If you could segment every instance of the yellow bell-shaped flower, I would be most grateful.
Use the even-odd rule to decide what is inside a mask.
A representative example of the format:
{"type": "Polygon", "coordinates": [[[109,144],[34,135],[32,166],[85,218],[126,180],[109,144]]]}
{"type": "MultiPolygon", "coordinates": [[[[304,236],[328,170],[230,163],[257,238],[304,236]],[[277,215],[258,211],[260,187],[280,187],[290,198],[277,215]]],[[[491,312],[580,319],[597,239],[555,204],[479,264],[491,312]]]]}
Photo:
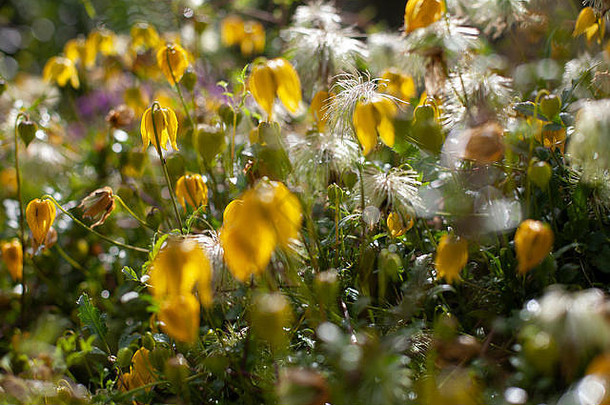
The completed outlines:
{"type": "Polygon", "coordinates": [[[88,68],[92,67],[95,63],[96,53],[95,49],[87,45],[87,41],[83,38],[75,38],[77,39],[72,39],[66,42],[63,52],[65,56],[69,59],[75,64],[80,61],[84,67],[88,68]]]}
{"type": "Polygon", "coordinates": [[[140,22],[132,26],[130,33],[132,40],[132,48],[138,51],[142,50],[153,49],[157,47],[160,41],[159,35],[153,26],[149,24],[144,22],[140,22]]]}
{"type": "Polygon", "coordinates": [[[116,37],[113,32],[105,29],[96,29],[90,33],[87,39],[87,46],[92,49],[95,54],[100,53],[106,56],[115,54],[116,51],[115,48],[116,37]]]}
{"type": "Polygon", "coordinates": [[[419,28],[424,28],[439,20],[446,11],[445,0],[408,0],[405,9],[404,23],[406,32],[409,33],[419,28]]]}
{"type": "Polygon", "coordinates": [[[231,15],[225,18],[221,22],[220,31],[222,43],[226,46],[231,46],[240,44],[244,36],[244,23],[243,19],[238,16],[231,15]]]}
{"type": "Polygon", "coordinates": [[[329,107],[332,100],[333,95],[327,91],[321,90],[316,93],[313,97],[310,106],[310,113],[313,119],[316,123],[319,131],[323,132],[326,126],[328,119],[327,111],[329,107]]]}
{"type": "Polygon", "coordinates": [[[65,57],[55,56],[57,57],[52,57],[48,60],[43,69],[43,80],[50,82],[56,82],[60,87],[64,87],[69,82],[73,88],[79,88],[80,84],[76,68],[71,60],[65,57]]]}
{"type": "Polygon", "coordinates": [[[167,43],[165,46],[160,48],[157,53],[157,64],[169,82],[173,85],[180,81],[189,65],[187,52],[179,44],[167,43]]]}
{"type": "MultiPolygon", "coordinates": [[[[132,363],[130,367],[130,372],[124,373],[121,379],[122,383],[122,388],[125,392],[151,383],[156,380],[153,367],[149,357],[150,353],[148,349],[142,347],[136,351],[132,358],[132,363]]],[[[145,390],[149,391],[153,388],[150,387],[145,390]]]]}
{"type": "Polygon", "coordinates": [[[252,275],[257,275],[262,273],[270,261],[272,254],[278,244],[284,248],[288,246],[290,240],[298,237],[302,219],[302,211],[298,198],[291,193],[282,183],[261,181],[238,200],[228,205],[223,216],[223,225],[220,232],[220,238],[224,251],[225,261],[233,275],[240,281],[245,281],[252,275]]]}
{"type": "Polygon", "coordinates": [[[54,203],[50,200],[33,199],[27,206],[25,215],[27,222],[32,232],[35,248],[45,243],[49,231],[55,219],[56,213],[56,209],[54,203]]]}
{"type": "Polygon", "coordinates": [[[416,94],[415,82],[411,76],[401,73],[397,70],[392,68],[393,69],[387,69],[383,72],[382,77],[385,81],[386,86],[383,90],[387,93],[402,100],[408,100],[414,97],[416,94]]]}
{"type": "Polygon", "coordinates": [[[244,33],[240,43],[240,51],[243,56],[249,56],[255,53],[259,53],[263,51],[265,47],[265,41],[266,37],[264,28],[262,24],[256,21],[246,21],[243,26],[244,33]]]}
{"type": "Polygon", "coordinates": [[[444,278],[448,283],[452,283],[460,278],[459,274],[466,264],[468,259],[468,245],[466,240],[453,235],[446,234],[441,239],[437,247],[435,262],[435,266],[437,270],[439,278],[444,278]]]}
{"type": "Polygon", "coordinates": [[[584,34],[589,42],[599,33],[599,37],[598,41],[601,41],[605,28],[605,19],[597,16],[594,9],[591,7],[586,7],[581,10],[577,19],[573,33],[573,36],[576,37],[584,34]]]}
{"type": "Polygon", "coordinates": [[[402,215],[396,212],[391,212],[388,216],[386,221],[388,229],[392,238],[396,238],[405,234],[409,230],[413,227],[414,223],[413,217],[409,216],[403,220],[402,215]]]}
{"type": "Polygon", "coordinates": [[[357,102],[353,115],[353,123],[357,137],[363,149],[363,154],[367,156],[376,146],[378,137],[381,138],[382,142],[391,148],[394,144],[395,135],[393,119],[397,113],[397,107],[390,99],[380,96],[375,96],[369,100],[357,102]]]}
{"type": "Polygon", "coordinates": [[[147,109],[142,116],[140,128],[144,149],[151,143],[155,146],[167,150],[167,142],[169,141],[174,150],[179,150],[176,141],[178,124],[175,112],[170,107],[162,107],[157,103],[153,103],[153,106],[147,109]],[[157,146],[157,138],[161,144],[157,146]]]}
{"type": "Polygon", "coordinates": [[[519,226],[515,234],[514,241],[518,264],[518,273],[524,274],[541,263],[546,256],[551,252],[554,240],[554,234],[550,227],[546,224],[540,221],[529,219],[522,222],[519,226]]]}
{"type": "Polygon", "coordinates": [[[161,327],[163,331],[176,340],[187,343],[193,343],[196,339],[198,335],[200,322],[200,308],[199,303],[193,294],[188,293],[181,295],[171,296],[165,299],[161,304],[158,320],[162,322],[161,327]]]}
{"type": "Polygon", "coordinates": [[[9,242],[3,242],[0,247],[2,255],[2,258],[8,269],[12,279],[15,281],[18,281],[22,279],[23,271],[23,249],[21,243],[18,239],[14,239],[9,242]]]}
{"type": "Polygon", "coordinates": [[[253,68],[248,80],[248,88],[256,101],[267,113],[271,118],[272,114],[273,105],[276,95],[282,103],[290,112],[295,113],[298,109],[302,97],[300,80],[296,71],[292,65],[283,58],[276,58],[257,65],[253,68]]]}
{"type": "Polygon", "coordinates": [[[150,274],[150,290],[153,296],[162,301],[169,297],[191,294],[196,286],[202,304],[206,306],[210,305],[212,301],[212,271],[208,259],[201,247],[192,240],[176,238],[169,240],[152,262],[150,274]]]}
{"type": "Polygon", "coordinates": [[[186,203],[187,203],[196,209],[202,206],[206,206],[208,201],[208,189],[201,175],[197,174],[184,175],[179,178],[176,184],[176,188],[175,193],[184,210],[186,211],[186,203]]]}

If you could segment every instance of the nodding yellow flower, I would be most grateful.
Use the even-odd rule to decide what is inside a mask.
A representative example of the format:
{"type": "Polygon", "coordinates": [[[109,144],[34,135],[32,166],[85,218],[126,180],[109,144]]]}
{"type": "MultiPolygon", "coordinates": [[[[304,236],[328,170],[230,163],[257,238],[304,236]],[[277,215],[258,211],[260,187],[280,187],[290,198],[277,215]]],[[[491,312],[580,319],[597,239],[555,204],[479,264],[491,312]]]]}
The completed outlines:
{"type": "Polygon", "coordinates": [[[69,81],[73,88],[79,88],[80,84],[78,76],[78,73],[74,64],[69,58],[57,56],[56,57],[52,57],[48,60],[43,69],[43,80],[50,82],[56,82],[60,87],[64,87],[69,81]]]}
{"type": "Polygon", "coordinates": [[[186,202],[195,209],[196,209],[202,206],[206,207],[208,200],[208,189],[201,175],[197,174],[184,175],[179,178],[176,184],[176,188],[175,193],[184,210],[186,211],[186,202]]]}
{"type": "Polygon", "coordinates": [[[557,149],[563,154],[565,150],[566,136],[566,129],[562,128],[555,130],[550,129],[546,129],[543,127],[536,130],[534,134],[535,139],[545,147],[552,150],[557,149]]]}
{"type": "Polygon", "coordinates": [[[550,227],[546,224],[540,221],[529,219],[522,222],[519,226],[515,234],[514,241],[518,264],[518,273],[524,274],[541,263],[546,256],[551,252],[554,240],[554,234],[550,227]]]}
{"type": "Polygon", "coordinates": [[[413,227],[414,223],[414,217],[408,216],[403,220],[402,215],[396,212],[392,212],[388,215],[386,223],[392,238],[396,238],[405,234],[409,230],[413,227]]]}
{"type": "Polygon", "coordinates": [[[375,96],[367,101],[358,101],[354,110],[353,117],[353,122],[357,137],[363,149],[363,154],[367,155],[373,150],[377,143],[377,137],[381,138],[382,142],[391,148],[394,144],[394,140],[395,136],[393,120],[397,112],[397,107],[390,99],[380,96],[375,96]]]}
{"type": "Polygon", "coordinates": [[[91,229],[104,223],[114,209],[115,207],[115,200],[113,190],[107,186],[96,190],[91,193],[81,201],[79,208],[83,208],[83,217],[89,217],[97,221],[91,226],[91,229]]]}
{"type": "Polygon", "coordinates": [[[159,44],[160,40],[159,36],[157,32],[153,26],[149,24],[144,22],[140,22],[133,25],[130,32],[132,40],[132,48],[137,51],[151,49],[155,49],[159,44]]]}
{"type": "Polygon", "coordinates": [[[302,97],[300,80],[295,69],[288,61],[283,58],[276,58],[256,65],[253,69],[248,79],[248,88],[256,101],[267,113],[271,118],[273,105],[276,95],[282,103],[290,112],[295,113],[298,109],[302,97]]]}
{"type": "Polygon", "coordinates": [[[225,17],[221,22],[221,40],[224,45],[227,46],[239,45],[243,39],[244,33],[244,23],[243,19],[238,16],[232,16],[225,17]]]}
{"type": "Polygon", "coordinates": [[[595,10],[591,7],[586,7],[581,10],[577,19],[573,33],[573,36],[576,37],[584,34],[589,42],[598,34],[598,42],[600,42],[604,35],[605,27],[605,21],[604,17],[600,18],[596,15],[595,10]]]}
{"type": "Polygon", "coordinates": [[[200,320],[200,308],[199,303],[193,294],[188,293],[183,295],[171,296],[164,300],[161,304],[158,320],[162,322],[161,327],[163,331],[176,340],[187,343],[193,343],[198,336],[200,320]]]}
{"type": "Polygon", "coordinates": [[[150,289],[153,296],[162,301],[169,297],[191,294],[196,285],[199,293],[199,297],[203,305],[208,306],[212,303],[212,293],[211,284],[212,276],[209,262],[202,248],[193,240],[176,238],[168,241],[167,245],[163,247],[152,263],[150,274],[150,289]]]}
{"type": "Polygon", "coordinates": [[[409,33],[419,28],[424,28],[439,20],[446,11],[445,0],[408,0],[405,9],[404,23],[406,32],[409,33]]]}
{"type": "Polygon", "coordinates": [[[95,63],[96,55],[96,50],[90,46],[88,46],[88,42],[83,38],[75,38],[77,39],[72,39],[66,42],[63,52],[65,56],[69,59],[75,64],[80,61],[84,67],[88,68],[92,67],[95,63]]]}
{"type": "MultiPolygon", "coordinates": [[[[142,347],[136,351],[132,358],[132,362],[129,373],[124,373],[121,380],[122,380],[123,386],[121,387],[125,392],[151,383],[156,380],[152,364],[149,357],[150,353],[148,349],[142,347]]],[[[153,387],[151,387],[144,389],[149,392],[153,387]]]]}
{"type": "Polygon", "coordinates": [[[263,51],[265,47],[265,32],[264,28],[262,24],[256,21],[246,21],[243,27],[244,31],[243,37],[240,43],[240,51],[243,56],[249,56],[255,53],[259,53],[263,51]]]}
{"type": "Polygon", "coordinates": [[[45,243],[49,231],[55,219],[56,213],[56,209],[54,203],[50,200],[35,199],[30,201],[26,208],[26,213],[25,213],[27,222],[32,232],[35,248],[45,243]]]}
{"type": "Polygon", "coordinates": [[[98,52],[106,56],[116,54],[115,45],[116,37],[114,33],[106,29],[96,29],[90,33],[87,39],[87,45],[97,54],[98,52]]]}
{"type": "Polygon", "coordinates": [[[402,100],[408,100],[414,97],[416,94],[415,82],[411,76],[404,74],[393,68],[384,70],[381,78],[385,80],[386,88],[382,89],[387,93],[402,100]]]}
{"type": "Polygon", "coordinates": [[[297,238],[302,223],[302,211],[298,198],[289,191],[282,183],[270,181],[261,181],[252,189],[248,191],[239,199],[228,205],[223,215],[223,223],[220,233],[220,238],[224,251],[224,257],[227,264],[234,277],[241,281],[245,281],[252,275],[257,275],[263,272],[270,260],[273,252],[278,244],[283,248],[287,247],[291,239],[297,238]]]}
{"type": "Polygon", "coordinates": [[[157,59],[157,63],[168,81],[173,85],[179,82],[187,69],[189,64],[187,51],[178,44],[170,43],[166,43],[166,45],[158,50],[156,55],[157,59]]]}
{"type": "Polygon", "coordinates": [[[449,284],[459,280],[460,278],[459,274],[466,264],[468,259],[468,245],[466,240],[453,235],[446,234],[441,239],[438,245],[436,254],[435,263],[439,278],[444,278],[449,284]]]}
{"type": "Polygon", "coordinates": [[[145,149],[151,142],[154,146],[167,150],[167,142],[169,141],[171,145],[175,150],[179,150],[176,141],[178,124],[175,112],[170,107],[161,107],[156,101],[151,107],[146,110],[142,116],[140,128],[143,144],[145,149]],[[161,144],[157,146],[157,136],[161,144]]]}
{"type": "Polygon", "coordinates": [[[323,132],[326,126],[328,120],[327,111],[329,107],[332,100],[333,95],[327,91],[321,90],[316,93],[313,97],[310,106],[310,113],[312,117],[316,123],[319,131],[323,132]]]}
{"type": "Polygon", "coordinates": [[[248,21],[244,22],[239,16],[229,16],[221,21],[221,41],[226,46],[230,46],[239,45],[242,56],[249,56],[255,52],[259,53],[263,51],[265,46],[265,33],[263,25],[256,21],[248,21]]]}
{"type": "Polygon", "coordinates": [[[2,255],[2,258],[8,269],[12,279],[15,281],[18,281],[22,279],[23,271],[23,249],[21,243],[18,239],[14,239],[9,242],[3,242],[0,247],[2,255]]]}

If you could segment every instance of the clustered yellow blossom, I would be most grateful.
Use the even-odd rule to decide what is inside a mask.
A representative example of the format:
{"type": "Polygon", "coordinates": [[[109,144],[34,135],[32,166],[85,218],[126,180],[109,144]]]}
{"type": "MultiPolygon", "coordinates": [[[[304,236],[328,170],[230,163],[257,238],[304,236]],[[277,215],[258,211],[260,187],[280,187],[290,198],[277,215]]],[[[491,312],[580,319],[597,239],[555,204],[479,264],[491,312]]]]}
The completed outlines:
{"type": "Polygon", "coordinates": [[[245,21],[238,16],[227,16],[221,23],[221,40],[225,46],[231,46],[238,45],[243,56],[249,56],[255,53],[260,53],[264,50],[265,44],[265,31],[263,25],[256,21],[245,21]]]}
{"type": "Polygon", "coordinates": [[[155,298],[160,301],[159,321],[164,332],[176,340],[191,343],[196,340],[199,329],[200,305],[209,306],[212,302],[212,275],[209,262],[203,250],[195,241],[178,237],[170,239],[155,258],[151,266],[150,277],[150,291],[155,298]],[[196,288],[199,300],[194,296],[195,287],[196,288]]]}
{"type": "Polygon", "coordinates": [[[189,175],[184,175],[179,178],[176,184],[176,188],[175,193],[185,212],[187,203],[196,209],[202,206],[205,207],[208,201],[208,189],[201,175],[197,174],[187,174],[189,175]]]}
{"type": "Polygon", "coordinates": [[[241,281],[245,281],[252,275],[261,274],[266,268],[277,245],[283,248],[288,247],[289,241],[298,237],[302,219],[302,210],[298,199],[283,183],[272,181],[261,181],[253,188],[247,191],[237,200],[232,201],[227,207],[223,215],[223,224],[219,234],[224,253],[224,259],[235,278],[241,281]]]}
{"type": "Polygon", "coordinates": [[[283,58],[275,58],[255,65],[249,77],[247,85],[249,90],[256,101],[267,114],[271,118],[274,103],[276,96],[280,99],[282,103],[290,112],[295,113],[298,109],[302,97],[300,80],[295,69],[288,61],[283,58]]]}

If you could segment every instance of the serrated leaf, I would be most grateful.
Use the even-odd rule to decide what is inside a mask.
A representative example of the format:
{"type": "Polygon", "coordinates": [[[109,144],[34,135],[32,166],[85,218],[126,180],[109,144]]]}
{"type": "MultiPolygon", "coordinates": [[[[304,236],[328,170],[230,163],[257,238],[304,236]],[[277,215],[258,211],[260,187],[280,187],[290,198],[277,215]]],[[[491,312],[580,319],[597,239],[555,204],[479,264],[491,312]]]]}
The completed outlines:
{"type": "Polygon", "coordinates": [[[102,314],[100,310],[93,306],[87,294],[83,292],[77,301],[78,307],[78,316],[85,329],[99,338],[104,342],[108,328],[105,322],[105,314],[102,314]]]}
{"type": "Polygon", "coordinates": [[[169,236],[169,234],[163,234],[155,243],[152,251],[150,254],[150,259],[152,262],[156,256],[159,252],[165,241],[169,236]]]}
{"type": "Polygon", "coordinates": [[[123,275],[124,274],[127,281],[139,281],[139,278],[135,270],[127,266],[124,266],[122,270],[123,275]]]}

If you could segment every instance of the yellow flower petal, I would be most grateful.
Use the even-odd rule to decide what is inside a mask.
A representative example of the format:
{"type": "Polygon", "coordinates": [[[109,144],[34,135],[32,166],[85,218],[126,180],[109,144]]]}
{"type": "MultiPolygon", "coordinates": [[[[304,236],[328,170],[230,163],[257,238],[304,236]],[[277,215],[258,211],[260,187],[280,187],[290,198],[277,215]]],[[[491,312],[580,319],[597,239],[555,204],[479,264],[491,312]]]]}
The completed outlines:
{"type": "Polygon", "coordinates": [[[593,8],[591,7],[586,7],[581,10],[577,19],[573,33],[574,37],[581,35],[586,32],[588,32],[591,28],[595,28],[595,33],[597,30],[597,17],[593,8]]]}
{"type": "Polygon", "coordinates": [[[44,244],[48,233],[55,219],[56,213],[56,209],[54,203],[49,200],[34,199],[27,205],[25,214],[28,225],[31,229],[36,249],[40,245],[44,244]]]}
{"type": "Polygon", "coordinates": [[[368,155],[375,147],[377,143],[377,113],[372,103],[368,102],[359,102],[356,105],[353,116],[353,122],[357,137],[363,149],[363,154],[368,155]]]}
{"type": "Polygon", "coordinates": [[[254,67],[248,79],[248,88],[255,100],[268,115],[270,118],[272,115],[273,105],[278,87],[276,83],[272,69],[266,65],[261,64],[254,67]]]}
{"type": "Polygon", "coordinates": [[[438,245],[436,254],[435,263],[439,278],[444,278],[449,284],[460,279],[460,272],[466,264],[468,259],[468,245],[466,240],[458,237],[446,234],[441,239],[438,245]]]}
{"type": "Polygon", "coordinates": [[[277,58],[267,62],[272,71],[277,85],[277,94],[282,103],[290,112],[294,113],[297,111],[302,98],[301,87],[300,80],[296,71],[292,65],[288,61],[283,58],[277,58]]]}
{"type": "Polygon", "coordinates": [[[515,247],[518,263],[518,270],[520,274],[524,274],[541,263],[544,259],[552,250],[554,239],[554,235],[550,227],[546,224],[540,221],[529,219],[522,222],[519,226],[514,236],[515,247]]]}
{"type": "Polygon", "coordinates": [[[185,295],[171,296],[163,301],[159,313],[159,319],[162,323],[162,330],[175,340],[187,343],[193,343],[197,338],[199,332],[200,316],[200,308],[199,303],[195,297],[191,294],[183,294],[185,295]]]}

